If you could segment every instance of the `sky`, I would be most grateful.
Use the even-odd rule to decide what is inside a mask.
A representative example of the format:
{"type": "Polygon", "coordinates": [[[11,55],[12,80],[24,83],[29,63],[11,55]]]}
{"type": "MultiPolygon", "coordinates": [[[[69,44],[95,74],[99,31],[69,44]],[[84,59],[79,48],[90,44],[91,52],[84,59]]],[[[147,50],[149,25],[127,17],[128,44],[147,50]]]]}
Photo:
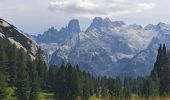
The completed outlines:
{"type": "Polygon", "coordinates": [[[67,26],[68,22],[72,19],[78,19],[80,22],[81,29],[84,30],[89,26],[92,21],[94,17],[104,17],[102,18],[108,17],[113,21],[123,21],[128,24],[139,24],[144,26],[148,24],[156,24],[159,22],[163,22],[169,24],[170,24],[170,0],[0,0],[0,18],[1,18],[9,22],[28,34],[35,34],[33,35],[41,34],[49,28],[54,27],[59,30],[63,27],[67,26]]]}

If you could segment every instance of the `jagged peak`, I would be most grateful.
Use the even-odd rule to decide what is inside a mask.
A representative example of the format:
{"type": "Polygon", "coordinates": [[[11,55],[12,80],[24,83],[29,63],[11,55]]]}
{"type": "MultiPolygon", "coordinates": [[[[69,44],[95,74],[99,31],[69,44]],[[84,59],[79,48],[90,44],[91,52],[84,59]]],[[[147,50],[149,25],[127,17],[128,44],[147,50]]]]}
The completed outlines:
{"type": "Polygon", "coordinates": [[[90,26],[87,30],[100,27],[103,22],[103,19],[100,17],[95,17],[92,22],[90,26]]]}
{"type": "Polygon", "coordinates": [[[49,31],[59,31],[53,27],[52,27],[47,30],[49,31]]]}
{"type": "Polygon", "coordinates": [[[106,22],[111,22],[110,18],[107,17],[103,20],[106,22]]]}
{"type": "Polygon", "coordinates": [[[162,29],[163,31],[163,29],[170,30],[170,25],[166,24],[162,22],[159,22],[156,26],[157,29],[160,30],[162,29]]]}
{"type": "Polygon", "coordinates": [[[95,17],[92,22],[90,26],[88,27],[87,31],[88,31],[95,28],[106,27],[120,27],[126,24],[122,21],[112,21],[107,17],[103,19],[104,18],[99,17],[95,17]]]}
{"type": "Polygon", "coordinates": [[[73,19],[69,21],[68,26],[79,25],[79,21],[77,19],[73,19]]]}
{"type": "Polygon", "coordinates": [[[82,30],[80,28],[79,21],[77,19],[73,19],[68,23],[68,27],[67,27],[71,32],[75,32],[78,33],[82,30]]]}
{"type": "Polygon", "coordinates": [[[95,17],[93,20],[93,22],[102,22],[103,20],[103,18],[101,17],[95,17]]]}
{"type": "Polygon", "coordinates": [[[130,27],[132,27],[138,30],[138,29],[142,29],[144,28],[140,25],[136,24],[131,24],[130,27]]]}
{"type": "Polygon", "coordinates": [[[165,26],[166,24],[162,22],[160,22],[156,25],[161,26],[165,26]]]}
{"type": "Polygon", "coordinates": [[[160,22],[156,25],[161,28],[166,27],[170,27],[170,25],[167,24],[162,22],[160,22]]]}
{"type": "Polygon", "coordinates": [[[115,26],[120,27],[124,25],[125,25],[124,21],[116,21],[112,22],[112,25],[115,26]]]}

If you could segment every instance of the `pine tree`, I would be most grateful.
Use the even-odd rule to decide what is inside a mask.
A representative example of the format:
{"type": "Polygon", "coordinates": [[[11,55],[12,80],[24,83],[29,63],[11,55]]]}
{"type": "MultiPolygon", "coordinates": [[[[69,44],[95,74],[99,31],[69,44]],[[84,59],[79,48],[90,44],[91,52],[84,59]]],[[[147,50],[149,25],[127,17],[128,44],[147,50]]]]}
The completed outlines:
{"type": "Polygon", "coordinates": [[[38,71],[38,75],[40,80],[41,86],[41,88],[45,89],[46,87],[47,89],[47,73],[48,75],[47,70],[47,66],[42,56],[42,52],[40,49],[39,52],[37,54],[35,62],[37,71],[38,71]]]}
{"type": "Polygon", "coordinates": [[[119,99],[121,91],[121,86],[122,88],[121,82],[119,77],[115,77],[117,78],[115,79],[113,85],[114,83],[114,91],[113,91],[116,98],[119,99]]]}
{"type": "Polygon", "coordinates": [[[164,95],[169,94],[170,88],[169,84],[170,82],[170,78],[166,75],[169,75],[170,71],[169,65],[170,66],[169,60],[167,56],[168,52],[167,54],[165,43],[163,46],[163,49],[161,45],[160,46],[158,50],[157,61],[155,63],[154,68],[151,74],[152,79],[153,78],[157,76],[158,77],[160,82],[159,81],[160,85],[158,86],[160,86],[159,91],[160,89],[160,95],[164,95]]]}
{"type": "Polygon", "coordinates": [[[57,73],[58,71],[57,66],[53,65],[51,65],[48,71],[48,82],[49,88],[50,90],[55,92],[55,90],[57,82],[56,83],[57,73]]]}
{"type": "Polygon", "coordinates": [[[80,96],[82,99],[83,95],[83,75],[81,71],[80,70],[78,65],[76,65],[76,70],[75,74],[76,78],[75,76],[76,84],[75,83],[76,87],[76,91],[75,94],[76,96],[80,96]]]}
{"type": "Polygon", "coordinates": [[[144,86],[143,87],[143,93],[145,96],[145,97],[149,98],[151,96],[158,96],[159,92],[159,88],[157,87],[157,83],[154,81],[153,80],[151,77],[148,77],[145,82],[144,86]]]}
{"type": "Polygon", "coordinates": [[[9,58],[8,63],[9,69],[8,70],[9,76],[9,80],[10,86],[15,86],[16,85],[17,75],[17,47],[16,49],[15,45],[12,45],[11,49],[10,50],[8,56],[8,60],[9,58]]]}
{"type": "Polygon", "coordinates": [[[7,75],[7,57],[3,47],[0,46],[0,71],[5,75],[7,75]]]}
{"type": "Polygon", "coordinates": [[[129,78],[125,78],[124,83],[124,92],[125,98],[126,100],[130,100],[131,96],[130,98],[131,92],[131,86],[130,85],[131,83],[129,78]]]}
{"type": "Polygon", "coordinates": [[[5,53],[4,49],[0,46],[0,100],[4,100],[6,96],[7,81],[7,76],[6,78],[7,74],[6,72],[7,70],[7,62],[5,53]]]}
{"type": "Polygon", "coordinates": [[[16,84],[17,90],[17,96],[19,100],[27,100],[28,99],[27,96],[28,80],[28,75],[27,77],[26,66],[27,68],[26,63],[26,56],[25,58],[26,55],[24,50],[22,49],[20,49],[19,52],[18,64],[16,65],[18,66],[17,71],[18,71],[17,76],[17,80],[16,84]]]}
{"type": "Polygon", "coordinates": [[[83,100],[88,100],[90,96],[90,89],[88,77],[87,75],[84,76],[84,80],[83,83],[84,81],[83,92],[83,100]]]}
{"type": "Polygon", "coordinates": [[[38,96],[39,88],[40,84],[39,86],[39,80],[38,73],[36,69],[36,67],[34,63],[29,63],[31,64],[30,68],[31,72],[30,70],[31,74],[30,72],[31,83],[30,87],[31,87],[30,93],[29,100],[38,100],[38,96]]]}
{"type": "Polygon", "coordinates": [[[6,95],[7,84],[5,75],[0,71],[0,100],[5,100],[7,93],[6,95]]]}
{"type": "Polygon", "coordinates": [[[66,96],[68,88],[67,84],[66,73],[66,69],[67,69],[64,63],[63,62],[59,70],[58,71],[56,79],[56,84],[57,82],[56,86],[56,90],[55,91],[57,92],[55,92],[57,95],[59,100],[66,100],[68,96],[67,94],[66,96]]]}

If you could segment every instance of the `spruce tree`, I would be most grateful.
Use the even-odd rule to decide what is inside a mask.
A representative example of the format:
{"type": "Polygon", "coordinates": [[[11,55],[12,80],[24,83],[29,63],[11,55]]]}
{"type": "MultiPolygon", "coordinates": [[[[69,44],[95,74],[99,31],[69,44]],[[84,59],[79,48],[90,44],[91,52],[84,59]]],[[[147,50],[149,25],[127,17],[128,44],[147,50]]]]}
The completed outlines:
{"type": "Polygon", "coordinates": [[[0,47],[0,70],[3,74],[7,76],[7,68],[8,70],[7,65],[7,57],[4,49],[1,45],[0,47]]]}
{"type": "Polygon", "coordinates": [[[84,81],[83,92],[83,100],[88,100],[90,96],[90,89],[88,77],[87,75],[84,76],[84,80],[83,83],[84,81]]]}
{"type": "Polygon", "coordinates": [[[28,99],[27,96],[28,77],[27,75],[26,68],[27,67],[26,64],[26,55],[24,50],[22,49],[20,49],[19,52],[18,64],[16,65],[18,66],[17,71],[18,71],[17,76],[17,80],[16,84],[17,90],[17,96],[19,100],[27,100],[28,99]]]}
{"type": "Polygon", "coordinates": [[[15,45],[12,45],[11,49],[10,50],[8,56],[8,60],[9,58],[8,63],[9,69],[8,70],[9,76],[9,80],[10,86],[15,86],[16,85],[17,75],[17,49],[15,45]]]}
{"type": "Polygon", "coordinates": [[[41,88],[45,89],[47,86],[47,74],[48,74],[47,70],[47,66],[44,60],[42,55],[42,51],[40,50],[39,50],[36,56],[35,65],[36,63],[36,68],[38,72],[39,80],[40,78],[41,88]]]}
{"type": "Polygon", "coordinates": [[[6,78],[4,74],[4,72],[3,74],[0,70],[0,100],[5,100],[6,96],[7,96],[6,92],[7,86],[6,78]]]}
{"type": "Polygon", "coordinates": [[[30,93],[29,100],[38,100],[39,87],[40,85],[39,84],[39,80],[38,73],[36,69],[36,67],[34,63],[29,63],[31,64],[30,69],[31,70],[30,73],[31,71],[30,75],[31,81],[30,88],[31,86],[30,93]]]}
{"type": "Polygon", "coordinates": [[[116,98],[119,99],[121,91],[121,86],[122,88],[120,78],[118,77],[117,76],[115,80],[114,78],[114,84],[113,82],[114,86],[114,91],[113,91],[116,98]]]}
{"type": "Polygon", "coordinates": [[[49,89],[54,92],[55,92],[55,90],[57,82],[56,83],[57,73],[58,71],[57,66],[53,65],[51,65],[48,71],[48,81],[49,89]]]}
{"type": "Polygon", "coordinates": [[[5,53],[4,48],[0,46],[0,100],[4,100],[6,96],[7,81],[7,72],[6,74],[7,68],[7,62],[5,53]]]}
{"type": "Polygon", "coordinates": [[[124,95],[126,100],[130,100],[131,96],[131,88],[130,83],[131,85],[130,80],[129,78],[125,78],[124,83],[124,95]]]}
{"type": "Polygon", "coordinates": [[[78,65],[76,65],[76,70],[75,74],[76,78],[75,76],[76,82],[76,90],[75,94],[76,96],[80,96],[82,99],[83,95],[83,75],[81,71],[80,70],[78,65]]]}

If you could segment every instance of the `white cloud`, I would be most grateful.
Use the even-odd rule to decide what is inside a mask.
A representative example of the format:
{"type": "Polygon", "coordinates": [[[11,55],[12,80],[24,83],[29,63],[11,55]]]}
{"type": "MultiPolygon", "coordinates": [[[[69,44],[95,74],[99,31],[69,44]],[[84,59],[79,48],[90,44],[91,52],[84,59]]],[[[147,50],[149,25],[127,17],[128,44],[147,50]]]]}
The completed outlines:
{"type": "Polygon", "coordinates": [[[75,16],[78,17],[78,16],[85,17],[89,18],[97,16],[106,17],[111,17],[117,15],[127,14],[141,12],[148,10],[149,10],[155,7],[156,5],[155,3],[147,2],[145,1],[147,0],[136,0],[132,1],[128,0],[93,0],[55,0],[57,1],[52,1],[49,6],[49,10],[62,13],[69,15],[75,16]]]}

